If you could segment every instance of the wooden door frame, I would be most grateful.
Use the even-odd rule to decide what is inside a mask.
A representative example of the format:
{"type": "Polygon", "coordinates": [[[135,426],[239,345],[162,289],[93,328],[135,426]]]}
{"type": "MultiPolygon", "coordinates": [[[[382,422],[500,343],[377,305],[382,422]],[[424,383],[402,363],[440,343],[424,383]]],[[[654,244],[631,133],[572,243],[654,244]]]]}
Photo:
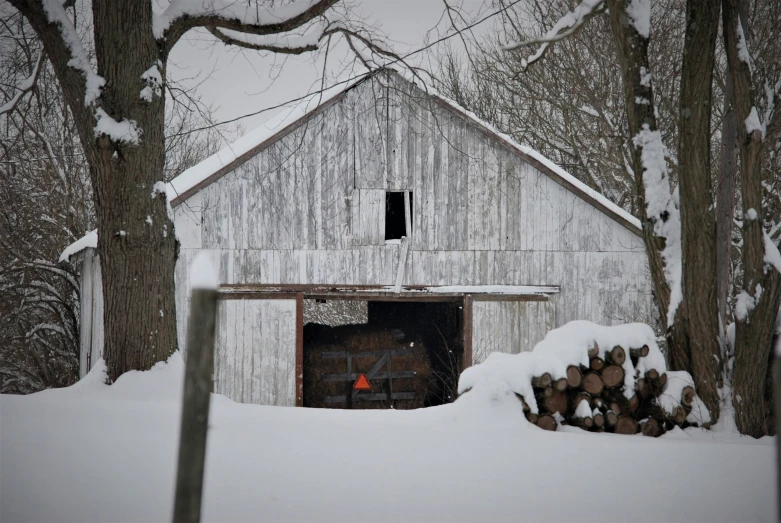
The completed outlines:
{"type": "Polygon", "coordinates": [[[227,288],[244,287],[243,292],[221,292],[219,298],[223,300],[242,299],[295,299],[296,306],[295,403],[295,407],[303,406],[304,337],[304,299],[340,299],[352,301],[434,302],[460,303],[462,308],[462,343],[463,347],[460,372],[462,372],[473,364],[473,301],[549,301],[549,296],[474,294],[467,293],[459,295],[450,294],[444,295],[400,295],[388,292],[367,291],[369,286],[356,286],[350,294],[314,285],[288,285],[284,286],[260,285],[247,285],[245,286],[222,286],[227,288]]]}
{"type": "MultiPolygon", "coordinates": [[[[304,292],[297,292],[295,296],[296,304],[296,339],[295,392],[295,407],[303,407],[304,344],[304,292]]],[[[460,373],[472,365],[472,344],[473,334],[472,305],[475,298],[470,294],[464,294],[460,299],[462,311],[462,341],[463,347],[460,373]]],[[[376,297],[362,297],[352,296],[352,301],[398,301],[387,299],[383,300],[376,297]]],[[[426,301],[432,301],[430,296],[423,299],[415,299],[411,297],[405,302],[426,301]]],[[[453,302],[452,296],[448,299],[439,300],[443,303],[453,302]]]]}

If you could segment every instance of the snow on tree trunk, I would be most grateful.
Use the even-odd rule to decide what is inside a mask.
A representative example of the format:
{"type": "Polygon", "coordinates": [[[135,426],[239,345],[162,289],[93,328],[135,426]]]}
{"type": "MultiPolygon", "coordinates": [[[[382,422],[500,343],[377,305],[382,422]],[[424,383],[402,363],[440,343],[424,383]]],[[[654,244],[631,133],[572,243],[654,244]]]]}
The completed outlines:
{"type": "Polygon", "coordinates": [[[772,355],[772,340],[776,316],[781,298],[781,274],[772,262],[775,246],[766,237],[762,221],[762,181],[761,158],[764,124],[747,125],[750,116],[756,113],[752,83],[750,58],[739,17],[738,0],[725,0],[723,18],[724,42],[734,89],[735,115],[738,123],[742,204],[745,215],[742,226],[743,287],[738,299],[740,307],[736,309],[735,350],[734,372],[732,385],[736,424],[741,433],[757,437],[767,434],[771,429],[767,421],[771,414],[767,371],[772,355]]]}
{"type": "Polygon", "coordinates": [[[147,369],[159,361],[165,360],[177,348],[174,279],[174,270],[178,249],[173,223],[167,211],[166,195],[155,190],[155,184],[163,178],[164,160],[164,97],[153,94],[148,102],[140,93],[149,85],[142,76],[152,67],[158,64],[158,48],[152,32],[152,4],[107,0],[94,4],[95,33],[103,36],[96,39],[98,74],[108,80],[103,92],[103,109],[116,120],[133,120],[142,134],[137,144],[117,137],[97,137],[98,159],[92,173],[96,196],[99,236],[98,249],[103,277],[105,338],[104,355],[111,381],[130,369],[147,369]],[[125,49],[122,53],[115,52],[118,47],[125,49]]]}

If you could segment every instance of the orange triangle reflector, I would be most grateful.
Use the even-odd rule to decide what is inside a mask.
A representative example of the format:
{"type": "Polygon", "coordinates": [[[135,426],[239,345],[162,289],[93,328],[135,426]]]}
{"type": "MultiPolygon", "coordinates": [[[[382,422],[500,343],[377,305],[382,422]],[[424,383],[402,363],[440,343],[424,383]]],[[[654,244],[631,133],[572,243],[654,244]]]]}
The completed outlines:
{"type": "Polygon", "coordinates": [[[361,373],[356,380],[353,386],[353,390],[364,391],[371,390],[371,385],[365,374],[361,373]]]}

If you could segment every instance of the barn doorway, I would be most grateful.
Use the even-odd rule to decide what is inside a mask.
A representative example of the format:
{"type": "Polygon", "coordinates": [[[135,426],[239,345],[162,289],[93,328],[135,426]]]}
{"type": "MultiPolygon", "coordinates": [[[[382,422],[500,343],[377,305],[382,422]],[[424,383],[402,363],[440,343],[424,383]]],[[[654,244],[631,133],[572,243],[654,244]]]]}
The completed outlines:
{"type": "Polygon", "coordinates": [[[333,305],[323,301],[305,300],[305,323],[303,329],[303,403],[304,407],[351,409],[413,409],[450,403],[455,399],[458,375],[463,366],[463,301],[434,302],[333,300],[333,305]],[[370,385],[366,390],[355,390],[354,385],[362,374],[370,385]]]}

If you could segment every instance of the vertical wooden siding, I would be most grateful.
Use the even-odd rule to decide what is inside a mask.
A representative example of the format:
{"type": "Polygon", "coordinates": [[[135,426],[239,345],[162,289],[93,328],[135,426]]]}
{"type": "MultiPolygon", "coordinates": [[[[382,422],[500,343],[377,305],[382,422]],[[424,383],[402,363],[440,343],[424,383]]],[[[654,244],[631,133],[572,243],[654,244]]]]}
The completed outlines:
{"type": "Polygon", "coordinates": [[[224,300],[219,302],[218,313],[219,318],[215,352],[215,393],[222,394],[238,402],[282,406],[295,406],[296,326],[296,300],[224,300]]]}
{"type": "Polygon", "coordinates": [[[492,352],[501,352],[511,354],[532,350],[535,344],[543,339],[546,333],[555,326],[555,309],[553,301],[527,302],[495,301],[474,301],[472,311],[473,330],[472,353],[472,364],[481,363],[492,352]]]}

